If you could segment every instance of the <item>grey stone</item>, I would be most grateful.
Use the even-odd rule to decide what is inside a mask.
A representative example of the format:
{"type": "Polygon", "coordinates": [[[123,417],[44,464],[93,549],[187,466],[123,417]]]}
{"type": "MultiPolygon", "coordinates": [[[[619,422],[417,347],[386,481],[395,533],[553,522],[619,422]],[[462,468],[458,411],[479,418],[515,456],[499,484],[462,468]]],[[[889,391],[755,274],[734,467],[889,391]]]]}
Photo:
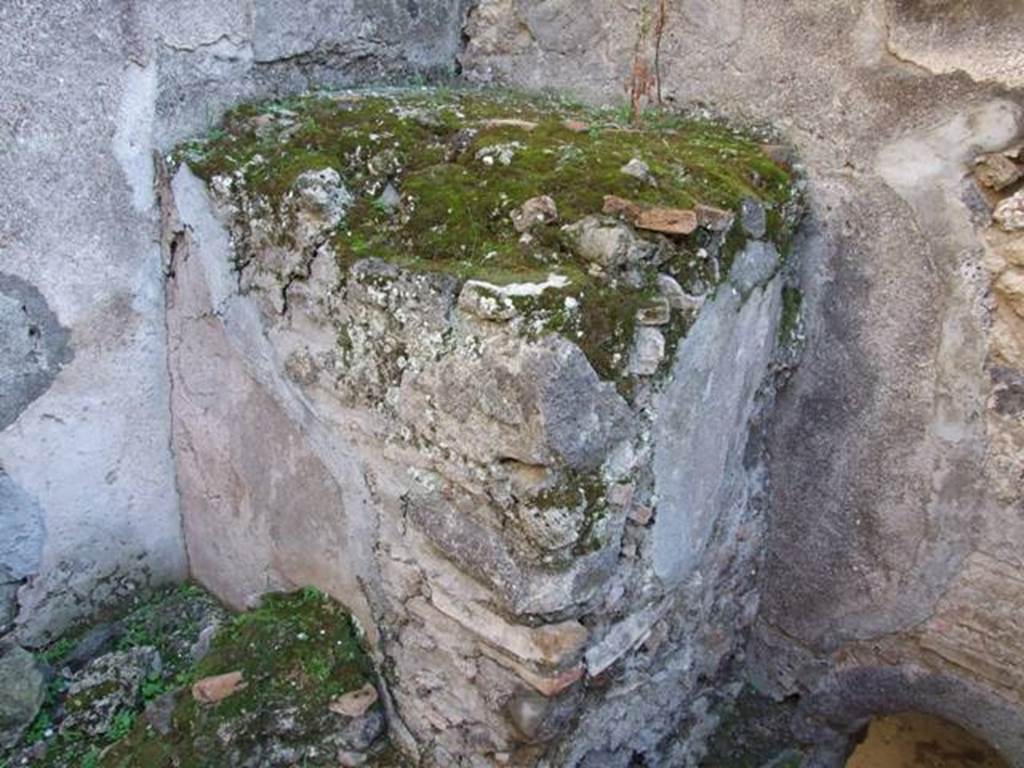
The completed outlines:
{"type": "Polygon", "coordinates": [[[119,622],[110,622],[95,626],[85,633],[66,656],[57,660],[59,666],[67,666],[73,671],[78,671],[96,658],[113,650],[115,645],[124,633],[124,626],[119,622]]]}
{"type": "Polygon", "coordinates": [[[299,175],[292,187],[300,202],[300,206],[309,213],[322,219],[324,228],[332,228],[340,222],[354,201],[352,194],[345,187],[338,172],[332,168],[326,168],[316,171],[306,171],[299,175]]]}
{"type": "Polygon", "coordinates": [[[70,678],[64,704],[66,716],[61,725],[62,729],[78,731],[90,736],[101,736],[109,731],[117,714],[122,711],[135,709],[141,701],[141,686],[145,680],[161,672],[161,662],[159,654],[153,647],[137,647],[129,650],[109,653],[95,659],[70,678]]]}
{"type": "Polygon", "coordinates": [[[146,704],[143,713],[143,717],[148,725],[159,734],[165,736],[169,735],[173,729],[173,714],[178,701],[182,695],[184,689],[178,689],[161,694],[146,704]]]}
{"type": "Polygon", "coordinates": [[[47,390],[60,371],[73,357],[69,330],[61,325],[38,288],[16,276],[0,272],[0,431],[13,423],[24,409],[47,390]]]}
{"type": "Polygon", "coordinates": [[[585,658],[589,675],[598,677],[647,637],[653,626],[665,612],[667,605],[658,604],[640,609],[608,628],[605,636],[588,648],[585,658]]]}
{"type": "Polygon", "coordinates": [[[616,554],[611,546],[591,556],[575,558],[570,567],[556,570],[539,569],[517,557],[504,536],[500,536],[478,517],[480,502],[470,498],[457,505],[435,495],[410,495],[403,499],[403,510],[411,524],[424,533],[434,547],[461,570],[484,583],[493,591],[493,599],[511,613],[541,615],[558,614],[589,599],[607,574],[608,563],[616,554]]]}
{"type": "Polygon", "coordinates": [[[736,256],[729,275],[730,281],[743,296],[748,295],[754,288],[766,284],[775,273],[779,265],[779,253],[775,246],[769,242],[758,240],[752,240],[747,243],[742,251],[736,256]]]}
{"type": "Polygon", "coordinates": [[[260,712],[243,713],[228,720],[219,727],[217,737],[232,748],[233,762],[241,768],[283,768],[328,755],[335,756],[341,753],[358,755],[370,749],[385,732],[386,723],[382,712],[377,708],[361,717],[351,718],[333,713],[326,709],[321,713],[304,711],[295,706],[278,706],[264,709],[260,712]]]}
{"type": "Polygon", "coordinates": [[[652,531],[654,573],[669,585],[676,584],[691,574],[705,550],[717,519],[735,506],[745,504],[749,492],[744,464],[748,432],[735,426],[747,424],[754,411],[754,399],[772,354],[781,297],[781,288],[778,279],[763,290],[754,292],[746,301],[732,291],[720,291],[703,309],[681,345],[674,362],[672,382],[659,397],[658,416],[653,427],[655,489],[658,501],[652,531]]]}
{"type": "Polygon", "coordinates": [[[549,445],[565,465],[579,469],[593,469],[603,461],[609,449],[618,441],[627,437],[631,429],[629,407],[611,384],[600,379],[579,348],[559,337],[550,337],[542,342],[530,361],[528,380],[536,383],[549,445]]]}
{"type": "Polygon", "coordinates": [[[388,183],[377,199],[377,203],[385,209],[389,211],[393,211],[397,209],[401,202],[401,196],[397,189],[390,183],[388,183]]]}
{"type": "Polygon", "coordinates": [[[621,172],[626,175],[630,176],[648,184],[652,184],[656,183],[652,175],[648,165],[638,158],[633,158],[621,168],[621,172]]]}
{"type": "Polygon", "coordinates": [[[541,730],[546,716],[551,707],[551,700],[531,690],[524,689],[515,695],[508,703],[507,707],[510,718],[520,732],[528,738],[532,738],[541,730]]]}
{"type": "Polygon", "coordinates": [[[697,311],[704,305],[704,296],[693,296],[687,293],[672,276],[660,273],[657,277],[657,286],[660,293],[669,303],[672,308],[683,311],[697,311]]]}
{"type": "Polygon", "coordinates": [[[577,470],[591,470],[600,465],[611,448],[630,433],[629,408],[611,384],[600,379],[581,350],[561,336],[550,335],[534,343],[525,343],[516,336],[495,338],[479,354],[470,347],[426,365],[419,374],[403,378],[399,413],[409,426],[422,424],[426,408],[432,404],[432,426],[436,439],[458,445],[465,455],[481,462],[512,460],[531,465],[546,466],[564,465],[577,470]]]}
{"type": "Polygon", "coordinates": [[[12,627],[15,618],[17,614],[17,592],[20,585],[18,582],[0,584],[0,637],[4,636],[12,627]]]}
{"type": "Polygon", "coordinates": [[[758,239],[765,236],[767,225],[767,218],[764,206],[759,202],[750,198],[744,198],[741,204],[740,215],[740,222],[746,234],[750,237],[758,239]]]}
{"type": "Polygon", "coordinates": [[[622,267],[644,261],[653,257],[657,249],[654,245],[637,237],[631,228],[615,219],[601,216],[589,216],[565,228],[574,240],[580,256],[589,261],[608,269],[622,267]]]}
{"type": "Polygon", "coordinates": [[[217,623],[211,623],[201,629],[195,642],[190,649],[190,656],[195,663],[201,661],[210,651],[213,638],[219,626],[217,623]]]}
{"type": "Polygon", "coordinates": [[[43,702],[45,690],[45,682],[43,674],[34,656],[22,648],[11,643],[0,642],[0,748],[7,748],[16,743],[24,731],[35,718],[43,702]]]}
{"type": "Polygon", "coordinates": [[[655,328],[647,326],[641,326],[636,329],[628,364],[628,370],[631,374],[639,376],[651,376],[655,374],[665,357],[666,347],[664,335],[655,328]]]}
{"type": "Polygon", "coordinates": [[[24,579],[37,573],[40,565],[45,537],[43,514],[37,502],[16,484],[13,479],[0,468],[0,530],[4,531],[4,536],[0,543],[0,581],[14,581],[24,579]]]}
{"type": "Polygon", "coordinates": [[[515,692],[506,705],[506,712],[518,731],[529,743],[540,744],[560,737],[577,714],[583,693],[578,689],[572,689],[554,698],[539,695],[536,691],[522,689],[515,692]]]}
{"type": "Polygon", "coordinates": [[[518,312],[511,298],[487,285],[471,280],[465,283],[459,295],[458,304],[460,309],[481,319],[493,321],[507,321],[516,316],[518,312]]]}
{"type": "Polygon", "coordinates": [[[435,497],[427,496],[411,496],[405,499],[406,509],[410,521],[424,532],[436,547],[469,573],[491,585],[510,604],[515,605],[525,598],[525,577],[504,543],[499,539],[479,521],[435,497]]]}
{"type": "Polygon", "coordinates": [[[386,724],[383,713],[377,708],[360,717],[349,719],[348,723],[336,734],[332,734],[330,741],[333,747],[350,751],[364,751],[371,747],[375,741],[386,732],[386,724]]]}

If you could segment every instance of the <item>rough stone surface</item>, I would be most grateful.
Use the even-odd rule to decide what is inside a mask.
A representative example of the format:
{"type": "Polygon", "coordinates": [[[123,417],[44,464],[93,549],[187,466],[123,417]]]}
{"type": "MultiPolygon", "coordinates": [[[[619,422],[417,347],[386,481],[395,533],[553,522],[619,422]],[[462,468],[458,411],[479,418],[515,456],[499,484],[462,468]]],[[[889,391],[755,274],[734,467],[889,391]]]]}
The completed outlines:
{"type": "Polygon", "coordinates": [[[641,327],[636,330],[633,346],[630,352],[629,371],[635,375],[648,376],[655,374],[665,357],[666,349],[665,337],[657,328],[641,327]]]}
{"type": "Polygon", "coordinates": [[[518,232],[526,232],[540,225],[555,223],[558,218],[557,208],[553,199],[546,195],[529,199],[511,214],[514,227],[518,232]]]}
{"type": "MultiPolygon", "coordinates": [[[[996,587],[1020,575],[1020,250],[1011,233],[988,227],[991,211],[983,197],[963,185],[977,153],[1001,152],[1020,140],[1021,41],[1016,0],[982,3],[875,0],[779,3],[689,0],[674,4],[653,52],[647,4],[593,3],[581,14],[577,0],[481,0],[469,17],[461,66],[470,79],[570,88],[593,101],[618,100],[640,72],[655,66],[658,97],[776,124],[796,146],[808,170],[816,222],[801,245],[808,354],[782,394],[770,435],[772,531],[762,577],[761,672],[778,693],[805,693],[810,719],[826,712],[839,746],[888,700],[938,710],[976,729],[1019,762],[1017,692],[1002,685],[1021,664],[1011,638],[1020,598],[996,587]],[[832,673],[843,657],[862,668],[832,673]],[[899,685],[922,693],[901,698],[899,685]]],[[[37,640],[97,604],[141,586],[180,577],[185,567],[171,456],[161,265],[156,246],[150,150],[206,128],[225,105],[253,95],[445,67],[458,48],[462,8],[452,3],[335,6],[316,2],[297,9],[279,2],[55,3],[25,1],[0,8],[0,115],[0,184],[0,256],[5,274],[38,291],[59,327],[70,330],[74,355],[54,377],[36,372],[37,399],[0,410],[12,422],[0,432],[0,463],[19,499],[16,520],[40,522],[47,539],[20,592],[20,632],[37,640]]],[[[233,315],[227,331],[177,358],[187,366],[204,354],[221,355],[243,398],[232,406],[212,375],[178,391],[178,409],[213,407],[211,434],[239,421],[245,403],[280,420],[218,451],[231,479],[269,473],[256,495],[204,474],[196,461],[190,509],[246,509],[233,527],[193,529],[200,565],[211,578],[237,568],[244,585],[219,584],[238,601],[287,580],[314,580],[306,550],[318,543],[327,558],[339,540],[363,541],[348,519],[377,494],[395,501],[403,489],[383,487],[315,415],[301,349],[286,374],[244,316],[233,315]],[[340,511],[340,524],[303,529],[298,508],[285,518],[282,555],[263,510],[295,487],[280,479],[293,473],[317,484],[329,474],[338,485],[305,501],[340,511]],[[250,539],[235,549],[218,549],[241,529],[250,539]],[[280,465],[272,445],[293,449],[280,465]]],[[[586,759],[621,766],[646,717],[672,699],[657,688],[626,716],[615,708],[579,727],[606,743],[586,759]]],[[[385,577],[443,634],[445,615],[415,600],[421,578],[393,530],[385,577]]],[[[452,630],[450,646],[419,648],[406,659],[491,665],[452,630]]],[[[207,324],[230,290],[212,285],[217,301],[195,301],[190,322],[207,324]]],[[[333,591],[357,590],[350,576],[373,558],[356,550],[333,591]]],[[[441,698],[444,684],[421,671],[417,683],[441,698]]],[[[492,702],[467,700],[460,727],[492,702]]],[[[403,636],[410,646],[422,640],[414,618],[403,636]]],[[[643,548],[627,540],[623,556],[643,548]]]]}
{"type": "Polygon", "coordinates": [[[191,693],[194,700],[202,704],[214,704],[232,695],[246,686],[243,673],[236,671],[200,679],[191,686],[191,693]]]}
{"type": "Polygon", "coordinates": [[[1021,613],[1020,596],[985,600],[970,610],[965,596],[994,571],[1019,579],[1020,437],[1012,413],[1022,348],[1016,296],[1011,232],[985,231],[998,200],[984,200],[968,181],[976,158],[1020,144],[1022,50],[1018,3],[878,2],[715,3],[687,0],[670,9],[657,52],[641,31],[658,8],[597,1],[582,15],[571,0],[534,4],[517,0],[483,0],[470,15],[462,64],[468,78],[527,86],[563,86],[602,101],[636,85],[635,73],[658,63],[657,91],[672,103],[700,102],[722,113],[775,123],[794,144],[807,171],[815,221],[800,244],[806,353],[780,398],[769,433],[772,523],[762,582],[758,662],[766,682],[782,695],[820,688],[834,692],[829,717],[843,747],[820,765],[840,765],[840,754],[870,708],[883,708],[892,688],[857,694],[827,672],[856,647],[899,645],[883,659],[864,660],[869,675],[888,664],[901,679],[913,678],[922,663],[945,680],[934,702],[918,696],[915,706],[945,713],[995,742],[1018,764],[1024,753],[1006,734],[1019,731],[1019,696],[994,678],[1012,679],[1016,653],[1007,600],[1021,613]],[[988,726],[956,704],[986,690],[988,726]],[[928,628],[927,650],[917,641],[923,621],[928,628]],[[964,629],[944,633],[957,617],[964,629]]]}
{"type": "Polygon", "coordinates": [[[0,326],[3,330],[0,355],[0,431],[10,425],[28,405],[47,390],[63,365],[72,358],[68,329],[62,327],[37,288],[15,276],[0,273],[0,326]]]}
{"type": "Polygon", "coordinates": [[[183,692],[179,689],[162,694],[147,702],[143,714],[146,723],[162,736],[167,736],[173,731],[173,713],[183,692]]]}
{"type": "Polygon", "coordinates": [[[19,631],[27,641],[41,642],[98,605],[118,601],[133,591],[182,578],[186,565],[170,445],[169,403],[162,264],[157,244],[153,152],[208,128],[224,109],[245,98],[297,92],[311,86],[387,80],[417,74],[440,78],[452,73],[466,2],[305,3],[300,6],[268,0],[231,0],[215,7],[195,0],[49,3],[44,0],[20,0],[0,8],[0,34],[7,42],[0,55],[0,142],[6,149],[0,159],[0,325],[0,464],[6,474],[39,508],[47,535],[42,560],[21,592],[19,631]]]}
{"type": "MultiPolygon", "coordinates": [[[[350,597],[360,591],[351,572],[333,559],[344,543],[348,562],[359,563],[361,541],[370,542],[348,519],[344,509],[362,504],[358,495],[364,482],[355,466],[345,463],[350,493],[347,499],[280,405],[267,395],[257,375],[248,368],[213,312],[214,307],[231,316],[240,333],[255,330],[256,316],[222,304],[236,283],[228,270],[228,239],[211,213],[205,187],[187,174],[177,178],[173,197],[190,223],[189,240],[183,246],[169,290],[169,326],[173,377],[174,436],[183,509],[196,511],[185,518],[185,533],[192,572],[217,594],[236,607],[245,607],[265,592],[289,584],[316,583],[329,592],[350,597]],[[310,508],[332,509],[328,525],[307,515],[310,508]],[[243,417],[244,413],[261,412],[259,424],[243,417]]],[[[346,462],[340,445],[335,443],[334,460],[346,462]]],[[[366,626],[373,627],[365,610],[360,616],[366,626]]]]}
{"type": "Polygon", "coordinates": [[[112,651],[117,643],[124,634],[125,630],[123,623],[115,621],[98,625],[88,630],[75,644],[71,651],[59,661],[62,666],[76,672],[96,658],[112,651]]]}
{"type": "MultiPolygon", "coordinates": [[[[362,620],[382,662],[394,728],[426,765],[491,764],[524,748],[558,765],[579,765],[598,747],[626,755],[639,731],[652,759],[672,759],[664,747],[688,710],[669,701],[701,696],[753,618],[752,563],[762,530],[747,509],[761,482],[744,463],[760,386],[769,373],[781,310],[781,279],[738,258],[737,274],[755,273],[745,296],[723,281],[713,302],[687,302],[687,294],[648,298],[623,314],[638,341],[634,355],[621,354],[601,376],[587,353],[590,328],[545,333],[534,306],[572,283],[553,262],[548,277],[499,285],[378,257],[339,258],[329,241],[310,251],[301,237],[279,246],[262,235],[289,218],[294,186],[271,218],[261,218],[260,192],[243,177],[210,171],[207,187],[184,164],[162,190],[173,254],[169,317],[175,446],[192,568],[214,590],[239,603],[271,583],[308,581],[342,598],[362,620]],[[620,728],[600,731],[627,688],[647,684],[654,693],[620,728]]],[[[567,225],[574,268],[613,290],[677,265],[671,240],[596,213],[567,225]]],[[[726,236],[708,227],[702,259],[718,258],[726,236]]],[[[575,293],[550,304],[559,313],[580,308],[575,293]]],[[[521,227],[501,217],[514,239],[521,227]]],[[[354,179],[364,166],[345,166],[354,179]]]]}
{"type": "Polygon", "coordinates": [[[124,711],[133,711],[141,700],[142,692],[141,687],[144,681],[160,673],[161,665],[159,653],[153,647],[139,647],[124,651],[117,651],[98,657],[70,679],[66,693],[65,706],[66,716],[61,725],[62,729],[79,731],[90,736],[98,736],[107,733],[111,728],[118,713],[124,711]]]}
{"type": "Polygon", "coordinates": [[[16,582],[11,582],[0,585],[0,635],[6,634],[10,629],[17,614],[17,590],[20,585],[16,582]]]}
{"type": "Polygon", "coordinates": [[[696,213],[690,210],[658,208],[657,207],[641,211],[636,218],[636,226],[642,229],[674,235],[682,235],[689,234],[695,231],[698,225],[696,213]]]}
{"type": "Polygon", "coordinates": [[[744,230],[751,238],[761,238],[765,236],[767,222],[765,208],[756,201],[748,199],[744,201],[740,213],[740,220],[744,230]]]}
{"type": "Polygon", "coordinates": [[[1024,177],[1024,166],[1004,153],[993,153],[980,157],[974,164],[974,173],[980,184],[985,187],[998,192],[1010,186],[1024,177]]]}
{"type": "Polygon", "coordinates": [[[730,281],[742,295],[746,295],[756,287],[763,285],[771,278],[779,266],[780,260],[778,251],[773,244],[758,240],[754,240],[747,243],[744,248],[736,257],[730,273],[730,281]]]}
{"type": "Polygon", "coordinates": [[[380,699],[376,689],[373,685],[367,684],[361,688],[343,695],[331,703],[328,707],[335,713],[352,718],[362,717],[367,711],[372,706],[380,699]]]}
{"type": "Polygon", "coordinates": [[[745,508],[752,490],[748,487],[744,459],[747,437],[742,427],[753,415],[754,397],[773,351],[775,329],[780,309],[781,284],[776,282],[750,296],[745,302],[735,291],[723,291],[703,308],[694,326],[681,344],[674,366],[675,381],[665,392],[653,432],[656,491],[659,501],[653,529],[653,565],[658,577],[673,585],[687,577],[699,561],[720,513],[731,508],[745,508]]]}
{"type": "Polygon", "coordinates": [[[14,744],[35,717],[43,701],[45,690],[45,680],[36,660],[32,654],[18,646],[4,642],[0,647],[0,748],[8,747],[14,744]]]}
{"type": "Polygon", "coordinates": [[[999,203],[993,214],[993,218],[1004,231],[1010,232],[1024,230],[1024,192],[1017,192],[1016,194],[1007,198],[999,203]]]}
{"type": "Polygon", "coordinates": [[[4,537],[0,544],[0,582],[13,583],[38,573],[44,539],[43,515],[37,504],[0,468],[0,530],[4,530],[4,537]]]}
{"type": "Polygon", "coordinates": [[[634,262],[642,260],[652,247],[644,241],[638,241],[630,228],[616,221],[596,216],[590,216],[568,227],[567,231],[576,241],[583,257],[605,268],[620,268],[634,262]]]}

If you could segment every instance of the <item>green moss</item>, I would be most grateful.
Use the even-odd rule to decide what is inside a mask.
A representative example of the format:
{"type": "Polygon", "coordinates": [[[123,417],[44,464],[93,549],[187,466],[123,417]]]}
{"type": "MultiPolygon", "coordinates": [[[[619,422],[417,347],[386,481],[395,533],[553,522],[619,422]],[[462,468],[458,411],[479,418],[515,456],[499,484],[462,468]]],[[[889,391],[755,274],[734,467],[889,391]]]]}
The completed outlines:
{"type": "Polygon", "coordinates": [[[783,305],[778,331],[778,339],[780,344],[787,344],[793,341],[798,327],[802,302],[802,293],[798,288],[786,285],[783,289],[782,297],[783,305]]]}
{"type": "Polygon", "coordinates": [[[66,657],[74,647],[75,643],[75,638],[68,636],[60,638],[50,645],[38,655],[50,666],[56,665],[66,657]]]}
{"type": "Polygon", "coordinates": [[[607,517],[607,485],[599,471],[583,472],[568,470],[562,480],[555,486],[541,492],[532,500],[531,505],[542,512],[551,509],[574,509],[583,507],[584,514],[572,553],[575,557],[599,550],[605,543],[600,538],[598,531],[599,524],[607,517]]]}
{"type": "Polygon", "coordinates": [[[89,709],[95,702],[108,696],[118,690],[120,686],[116,680],[111,680],[88,689],[76,696],[68,698],[64,703],[65,709],[70,713],[78,712],[89,709]]]}
{"type": "MultiPolygon", "coordinates": [[[[329,167],[336,169],[357,199],[331,240],[342,268],[371,255],[413,271],[439,271],[498,284],[542,280],[555,271],[573,281],[565,290],[547,292],[522,310],[541,319],[526,326],[544,333],[559,333],[579,344],[599,374],[629,391],[621,366],[634,332],[636,311],[651,299],[654,269],[629,285],[590,272],[559,225],[539,227],[525,244],[510,223],[510,213],[528,199],[545,194],[555,199],[561,225],[601,212],[605,195],[615,195],[643,204],[687,209],[699,203],[736,211],[744,198],[756,198],[766,205],[771,236],[784,246],[793,224],[785,209],[793,200],[790,171],[767,156],[755,140],[723,125],[661,112],[646,113],[640,126],[625,125],[629,112],[593,110],[559,96],[486,91],[437,89],[370,93],[320,94],[241,107],[228,114],[219,130],[205,141],[186,144],[174,154],[205,179],[233,174],[248,199],[267,211],[279,210],[301,172],[329,167]],[[620,169],[634,157],[647,164],[656,184],[625,174],[620,169]],[[380,204],[378,197],[388,182],[400,192],[401,202],[394,210],[380,204]],[[510,162],[483,163],[482,156],[498,146],[514,148],[510,162]],[[566,120],[583,121],[590,130],[575,132],[565,125],[566,120]],[[560,309],[568,296],[579,302],[576,313],[560,309]],[[534,129],[508,124],[509,120],[530,121],[534,129]]],[[[668,240],[670,260],[656,269],[673,274],[685,288],[698,282],[709,288],[724,277],[745,239],[738,223],[722,244],[706,230],[668,240]],[[711,246],[720,252],[720,270],[694,255],[711,246]]],[[[686,331],[676,315],[668,334],[677,338],[686,331]]],[[[278,236],[285,241],[291,234],[284,227],[278,236]]]]}
{"type": "Polygon", "coordinates": [[[173,714],[174,729],[170,737],[161,737],[140,722],[127,739],[105,756],[101,764],[110,768],[144,765],[156,768],[173,765],[186,768],[229,763],[234,750],[242,753],[258,742],[276,714],[289,707],[298,721],[318,722],[334,698],[375,681],[372,665],[352,618],[340,605],[316,590],[308,589],[292,594],[267,596],[259,608],[239,615],[216,633],[209,653],[196,668],[194,677],[198,679],[240,670],[246,686],[214,705],[197,704],[185,691],[173,714]],[[231,723],[238,729],[229,748],[218,735],[231,723]]]}
{"type": "MultiPolygon", "coordinates": [[[[321,726],[330,700],[376,679],[353,618],[338,604],[315,589],[267,597],[258,609],[229,618],[208,593],[191,583],[157,593],[120,611],[124,633],[118,647],[157,646],[164,662],[162,674],[146,680],[141,689],[146,702],[170,690],[182,690],[173,717],[175,727],[170,737],[159,736],[141,716],[141,708],[116,712],[110,732],[94,739],[53,724],[61,707],[69,713],[89,708],[91,702],[112,692],[117,683],[107,682],[71,699],[64,696],[62,680],[58,675],[48,687],[46,702],[23,744],[46,740],[46,752],[30,764],[36,768],[87,766],[110,768],[205,768],[211,765],[230,765],[234,758],[216,735],[222,727],[236,727],[238,734],[231,747],[242,751],[260,740],[266,721],[283,707],[294,707],[294,715],[312,728],[313,739],[321,726]],[[199,706],[193,701],[187,689],[196,678],[242,670],[248,686],[215,706],[199,706]],[[189,651],[202,626],[218,615],[224,616],[207,656],[196,666],[189,651]]],[[[399,755],[382,739],[368,765],[402,765],[399,755]]],[[[59,640],[49,647],[53,658],[64,659],[73,644],[59,640]]],[[[304,765],[323,764],[311,758],[304,765]]]]}

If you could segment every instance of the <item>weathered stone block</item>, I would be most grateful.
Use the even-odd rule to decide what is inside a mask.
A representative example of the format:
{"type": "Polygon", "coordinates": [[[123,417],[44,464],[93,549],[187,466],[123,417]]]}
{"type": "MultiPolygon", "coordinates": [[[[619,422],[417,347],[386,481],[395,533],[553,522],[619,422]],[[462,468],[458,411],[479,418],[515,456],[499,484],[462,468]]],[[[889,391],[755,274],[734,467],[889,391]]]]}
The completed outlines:
{"type": "Polygon", "coordinates": [[[45,683],[43,675],[35,658],[31,653],[11,643],[0,643],[0,749],[12,746],[34,719],[43,701],[45,692],[45,683]]]}

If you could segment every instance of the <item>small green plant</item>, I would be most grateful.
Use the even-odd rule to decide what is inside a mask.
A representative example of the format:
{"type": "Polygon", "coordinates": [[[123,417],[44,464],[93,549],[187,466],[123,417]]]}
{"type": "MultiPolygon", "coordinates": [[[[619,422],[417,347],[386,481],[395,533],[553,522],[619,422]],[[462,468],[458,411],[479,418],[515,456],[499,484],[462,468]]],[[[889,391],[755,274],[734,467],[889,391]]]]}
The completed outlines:
{"type": "Polygon", "coordinates": [[[382,216],[390,216],[393,210],[389,203],[381,199],[374,199],[371,204],[376,213],[382,216]]]}
{"type": "Polygon", "coordinates": [[[165,693],[168,689],[168,685],[161,675],[153,675],[142,682],[141,690],[144,701],[149,701],[165,693]]]}
{"type": "Polygon", "coordinates": [[[25,735],[25,741],[30,744],[34,744],[44,739],[48,730],[52,728],[52,719],[48,708],[44,707],[33,721],[25,735]]]}
{"type": "Polygon", "coordinates": [[[800,290],[791,286],[784,286],[782,296],[783,304],[778,333],[780,344],[787,344],[792,341],[798,327],[802,302],[802,295],[800,290]]]}
{"type": "Polygon", "coordinates": [[[67,656],[74,646],[74,641],[69,637],[62,637],[45,649],[40,655],[43,660],[48,664],[52,666],[67,656]]]}
{"type": "Polygon", "coordinates": [[[111,728],[108,732],[109,738],[113,741],[117,741],[125,737],[131,732],[134,727],[137,715],[133,710],[122,710],[115,715],[111,728]]]}
{"type": "Polygon", "coordinates": [[[96,747],[93,747],[82,757],[81,768],[98,768],[100,755],[101,753],[100,749],[96,747]]]}
{"type": "Polygon", "coordinates": [[[307,586],[301,589],[301,593],[304,600],[309,601],[318,601],[326,599],[327,596],[320,590],[316,587],[312,586],[307,586]]]}
{"type": "Polygon", "coordinates": [[[304,666],[307,674],[311,677],[319,682],[326,682],[330,677],[333,667],[331,660],[321,655],[315,655],[308,659],[304,666]]]}
{"type": "Polygon", "coordinates": [[[193,598],[199,597],[206,593],[202,590],[199,586],[192,582],[185,582],[178,586],[178,592],[182,597],[193,598]]]}

